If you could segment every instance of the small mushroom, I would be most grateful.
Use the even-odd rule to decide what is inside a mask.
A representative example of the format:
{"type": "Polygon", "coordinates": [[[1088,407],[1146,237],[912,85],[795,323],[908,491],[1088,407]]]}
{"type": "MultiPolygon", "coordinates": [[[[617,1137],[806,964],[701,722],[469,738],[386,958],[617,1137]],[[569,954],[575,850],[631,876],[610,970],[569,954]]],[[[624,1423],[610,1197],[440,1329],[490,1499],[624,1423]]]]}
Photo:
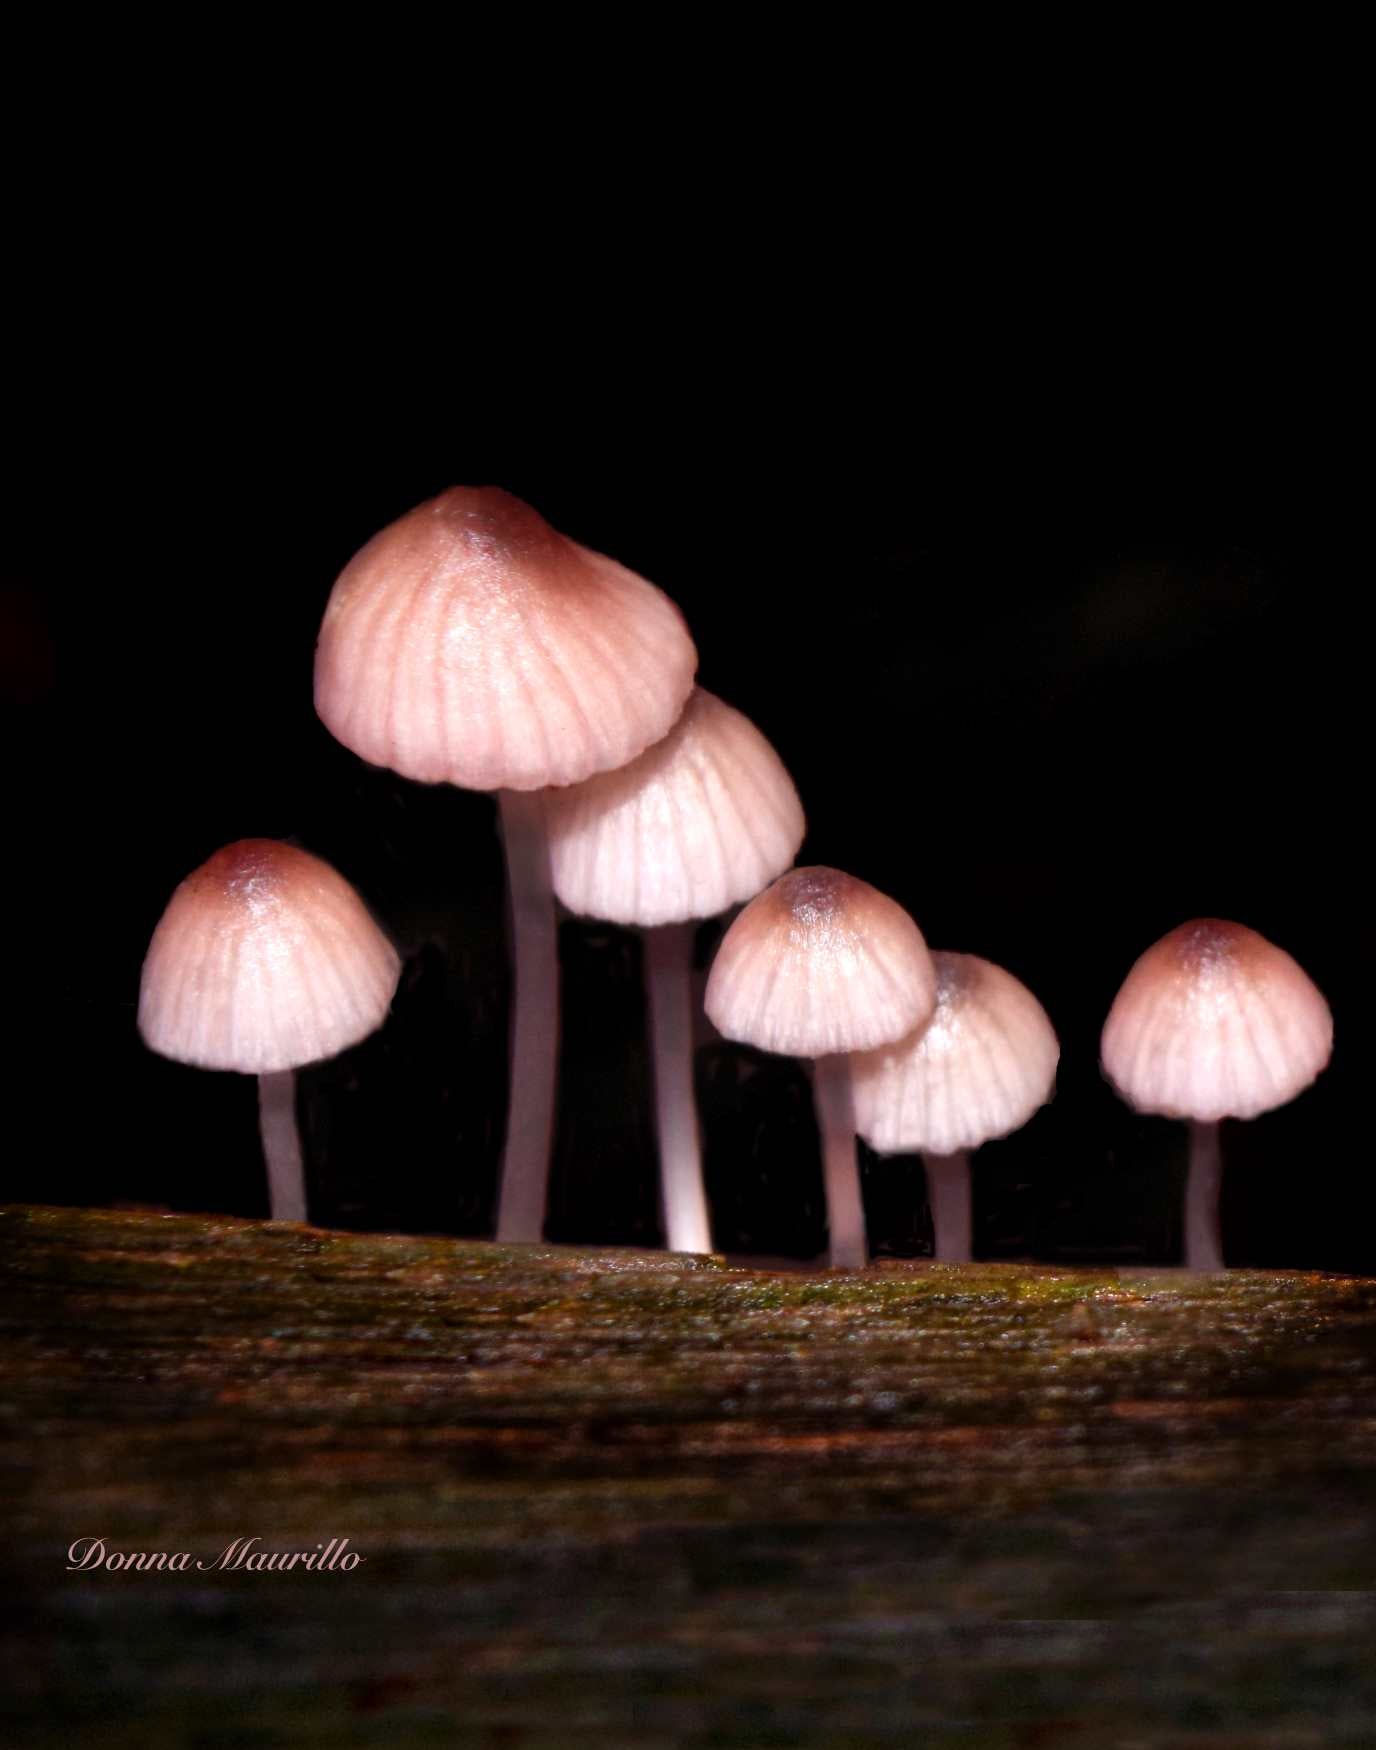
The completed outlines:
{"type": "Polygon", "coordinates": [[[546,794],[554,892],[573,913],[643,928],[655,1080],[657,1129],[667,1244],[672,1251],[709,1252],[713,1243],[704,1187],[693,1081],[692,920],[709,918],[751,897],[792,863],[805,832],[804,816],[794,785],[774,749],[747,717],[699,687],[670,734],[625,767],[546,794]]]}
{"type": "Polygon", "coordinates": [[[1124,1100],[1140,1112],[1186,1119],[1191,1127],[1185,1203],[1185,1265],[1191,1269],[1212,1270],[1224,1268],[1219,1219],[1222,1166],[1218,1125],[1223,1117],[1251,1118],[1287,1103],[1313,1082],[1329,1061],[1333,1036],[1332,1015],[1322,994],[1290,955],[1244,925],[1216,919],[1199,919],[1180,925],[1147,950],[1132,967],[1112,1006],[1101,1039],[1102,1070],[1124,1100]]]}
{"type": "Polygon", "coordinates": [[[923,1153],[938,1261],[963,1262],[972,1258],[970,1152],[1021,1127],[1051,1096],[1060,1049],[1042,1004],[1016,978],[991,962],[972,955],[938,951],[932,955],[937,981],[936,1011],[926,1025],[896,1044],[851,1058],[858,1133],[881,1154],[923,1153]]]}
{"type": "Polygon", "coordinates": [[[326,609],[316,652],[316,712],[337,739],[364,759],[416,780],[498,792],[511,904],[514,970],[510,1093],[496,1226],[501,1241],[538,1241],[543,1235],[554,1110],[559,1019],[557,935],[541,789],[576,783],[632,760],[671,729],[691,691],[698,656],[679,610],[660,590],[624,567],[555,531],[534,509],[498,488],[454,487],[412,510],[369,541],[339,576],[326,609]]]}
{"type": "Polygon", "coordinates": [[[787,873],[745,907],[724,937],[710,973],[705,1000],[707,1014],[724,1037],[778,1053],[815,1059],[815,1090],[822,1137],[832,1265],[845,1268],[862,1267],[868,1255],[857,1162],[849,1053],[886,1045],[910,1033],[930,1017],[936,1002],[936,981],[932,961],[917,925],[897,903],[855,877],[827,867],[807,867],[787,873]]]}
{"type": "Polygon", "coordinates": [[[305,1220],[307,1212],[301,1148],[295,1113],[295,1069],[332,1057],[377,1030],[387,1015],[400,975],[399,957],[352,887],[330,865],[303,850],[275,840],[249,839],[222,848],[178,886],[153,934],[142,970],[138,1023],[145,1044],[163,1056],[199,1067],[258,1075],[260,1120],[273,1219],[305,1220]]]}

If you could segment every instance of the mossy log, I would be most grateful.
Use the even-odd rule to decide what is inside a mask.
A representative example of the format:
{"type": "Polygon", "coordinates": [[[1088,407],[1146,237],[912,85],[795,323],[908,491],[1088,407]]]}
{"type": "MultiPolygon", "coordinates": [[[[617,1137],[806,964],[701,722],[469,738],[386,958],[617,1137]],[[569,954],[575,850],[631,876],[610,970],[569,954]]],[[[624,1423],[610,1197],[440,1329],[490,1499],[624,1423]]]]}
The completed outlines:
{"type": "Polygon", "coordinates": [[[520,1747],[798,1745],[1283,1747],[1376,1742],[1376,1282],[1287,1273],[1184,1274],[1003,1265],[889,1265],[846,1276],[740,1268],[719,1259],[359,1235],[148,1211],[0,1210],[0,1408],[7,1500],[6,1742],[82,1745],[440,1744],[520,1747]],[[224,1550],[249,1537],[251,1553],[308,1552],[345,1537],[357,1566],[221,1564],[224,1550]],[[188,1553],[187,1563],[68,1570],[70,1545],[99,1537],[108,1556],[188,1553]]]}

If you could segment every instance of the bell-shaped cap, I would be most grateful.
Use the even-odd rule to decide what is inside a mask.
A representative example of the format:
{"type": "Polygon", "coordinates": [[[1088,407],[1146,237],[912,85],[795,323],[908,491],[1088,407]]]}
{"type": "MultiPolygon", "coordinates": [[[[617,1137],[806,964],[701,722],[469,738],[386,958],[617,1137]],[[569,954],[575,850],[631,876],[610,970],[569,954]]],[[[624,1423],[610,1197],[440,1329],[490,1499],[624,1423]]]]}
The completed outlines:
{"type": "Polygon", "coordinates": [[[896,1044],[855,1056],[851,1064],[857,1131],[879,1153],[921,1152],[944,1155],[974,1148],[1020,1128],[1051,1096],[1059,1054],[1058,1040],[1043,1007],[1025,986],[1003,969],[977,956],[941,951],[932,953],[937,982],[936,1010],[926,1025],[896,1044]]]}
{"type": "Polygon", "coordinates": [[[812,1057],[867,1049],[899,1039],[930,1017],[935,1003],[935,973],[919,928],[898,904],[861,880],[827,867],[807,867],[786,873],[744,908],[724,937],[710,972],[705,1001],[707,1015],[724,1037],[783,1054],[812,1057]]]}
{"type": "Polygon", "coordinates": [[[336,738],[364,759],[424,782],[444,781],[476,790],[526,790],[573,783],[631,760],[672,728],[692,689],[697,655],[681,614],[662,592],[624,567],[557,533],[534,509],[499,489],[455,487],[409,512],[369,541],[339,576],[326,609],[316,651],[315,709],[336,738]]]}
{"type": "Polygon", "coordinates": [[[1229,1116],[1247,1118],[1287,1103],[1314,1080],[1330,1059],[1333,1031],[1332,1015],[1322,994],[1291,956],[1242,924],[1203,918],[1179,926],[1147,950],[1133,966],[1115,1000],[1102,1033],[1102,1069],[1123,1098],[1139,1111],[1207,1122],[1229,1116]]]}
{"type": "Polygon", "coordinates": [[[373,1032],[387,1015],[400,975],[400,959],[353,889],[330,865],[304,851],[274,840],[243,840],[221,849],[177,887],[154,933],[143,967],[138,1022],[144,1042],[161,1055],[207,1068],[252,1073],[276,1072],[329,1058],[373,1032]]]}
{"type": "Polygon", "coordinates": [[[599,919],[647,927],[712,916],[753,896],[793,862],[806,826],[795,787],[774,749],[745,716],[699,687],[669,734],[625,767],[550,793],[545,800],[555,895],[572,911],[599,919]]]}

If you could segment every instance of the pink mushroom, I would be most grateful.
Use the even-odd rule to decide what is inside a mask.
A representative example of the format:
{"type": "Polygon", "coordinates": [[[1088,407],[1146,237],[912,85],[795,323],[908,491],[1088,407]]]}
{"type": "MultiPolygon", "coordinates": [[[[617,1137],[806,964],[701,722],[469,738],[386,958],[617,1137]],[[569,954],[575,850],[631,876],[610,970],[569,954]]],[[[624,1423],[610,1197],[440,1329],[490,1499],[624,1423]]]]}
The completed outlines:
{"type": "Polygon", "coordinates": [[[923,1153],[938,1261],[965,1262],[973,1256],[969,1152],[1020,1127],[1051,1097],[1059,1054],[1057,1038],[1040,1003],[1017,979],[989,961],[967,954],[934,952],[937,992],[935,1013],[925,1025],[896,1044],[851,1058],[858,1133],[881,1154],[923,1153]]]}
{"type": "Polygon", "coordinates": [[[1102,1034],[1102,1069],[1123,1099],[1138,1111],[1186,1119],[1191,1127],[1185,1206],[1185,1265],[1192,1269],[1220,1269],[1224,1265],[1219,1222],[1222,1165],[1218,1122],[1225,1117],[1251,1118],[1287,1103],[1314,1081],[1330,1059],[1333,1035],[1332,1015],[1322,994],[1290,955],[1244,925],[1215,919],[1199,919],[1179,926],[1147,950],[1136,962],[1115,999],[1102,1034]]]}
{"type": "Polygon", "coordinates": [[[375,1031],[386,1017],[400,977],[399,957],[352,887],[322,859],[279,841],[254,839],[235,842],[216,853],[177,887],[154,933],[143,966],[137,1024],[149,1048],[179,1062],[258,1075],[261,1137],[268,1170],[272,1218],[305,1221],[307,1209],[300,1143],[295,1114],[295,1070],[331,1057],[375,1031]]]}
{"type": "Polygon", "coordinates": [[[558,1031],[557,937],[541,789],[576,783],[626,763],[669,732],[689,696],[698,657],[681,615],[664,593],[622,566],[558,533],[532,508],[499,489],[455,487],[411,511],[372,539],[340,574],[326,609],[316,653],[315,708],[334,736],[364,759],[415,779],[499,792],[513,924],[515,972],[509,1110],[496,1227],[502,1241],[538,1240],[543,1233],[554,1106],[558,1031]]]}
{"type": "Polygon", "coordinates": [[[832,1265],[851,1268],[864,1265],[868,1253],[856,1155],[849,1053],[885,1045],[904,1037],[931,1017],[936,1001],[936,979],[930,955],[915,923],[898,904],[861,880],[827,867],[808,867],[788,872],[749,904],[728,930],[713,964],[706,993],[706,1012],[724,1037],[779,1053],[815,1059],[815,1089],[822,1136],[832,1265]]]}
{"type": "Polygon", "coordinates": [[[670,734],[625,767],[546,795],[555,894],[575,913],[644,929],[656,1097],[656,1115],[667,1245],[674,1251],[711,1251],[710,1219],[703,1183],[693,1080],[693,1010],[690,975],[693,923],[748,899],[791,864],[804,835],[804,816],[793,783],[771,745],[742,714],[698,687],[670,734]]]}

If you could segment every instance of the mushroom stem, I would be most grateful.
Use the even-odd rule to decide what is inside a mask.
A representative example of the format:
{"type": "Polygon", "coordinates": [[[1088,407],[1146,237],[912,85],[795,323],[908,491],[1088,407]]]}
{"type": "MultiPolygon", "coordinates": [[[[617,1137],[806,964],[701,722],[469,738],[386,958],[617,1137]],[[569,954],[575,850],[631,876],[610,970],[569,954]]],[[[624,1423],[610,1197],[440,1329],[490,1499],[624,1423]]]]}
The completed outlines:
{"type": "Polygon", "coordinates": [[[502,790],[499,799],[507,866],[514,976],[512,997],[508,1121],[499,1188],[496,1236],[502,1242],[539,1242],[543,1236],[553,1131],[559,1031],[558,945],[547,834],[541,793],[502,790]]]}
{"type": "Polygon", "coordinates": [[[656,1109],[656,1122],[667,1249],[678,1252],[707,1253],[712,1251],[710,1219],[704,1187],[694,1083],[692,967],[693,923],[681,923],[651,928],[644,935],[656,1109]]]}
{"type": "Polygon", "coordinates": [[[1194,1270],[1220,1270],[1224,1268],[1219,1213],[1222,1176],[1219,1122],[1191,1120],[1189,1127],[1189,1159],[1185,1195],[1185,1267],[1194,1270]]]}
{"type": "Polygon", "coordinates": [[[294,1069],[259,1074],[258,1085],[261,1143],[267,1167],[270,1209],[270,1219],[303,1222],[307,1219],[307,1209],[302,1151],[295,1107],[296,1077],[294,1069]]]}
{"type": "Polygon", "coordinates": [[[868,1260],[865,1218],[860,1187],[849,1057],[845,1054],[831,1054],[815,1059],[815,1097],[823,1150],[824,1174],[829,1232],[829,1261],[833,1268],[863,1268],[868,1260]]]}
{"type": "Polygon", "coordinates": [[[960,1263],[972,1261],[972,1198],[968,1150],[962,1150],[949,1154],[923,1153],[929,1205],[934,1231],[934,1259],[940,1262],[960,1263]]]}

